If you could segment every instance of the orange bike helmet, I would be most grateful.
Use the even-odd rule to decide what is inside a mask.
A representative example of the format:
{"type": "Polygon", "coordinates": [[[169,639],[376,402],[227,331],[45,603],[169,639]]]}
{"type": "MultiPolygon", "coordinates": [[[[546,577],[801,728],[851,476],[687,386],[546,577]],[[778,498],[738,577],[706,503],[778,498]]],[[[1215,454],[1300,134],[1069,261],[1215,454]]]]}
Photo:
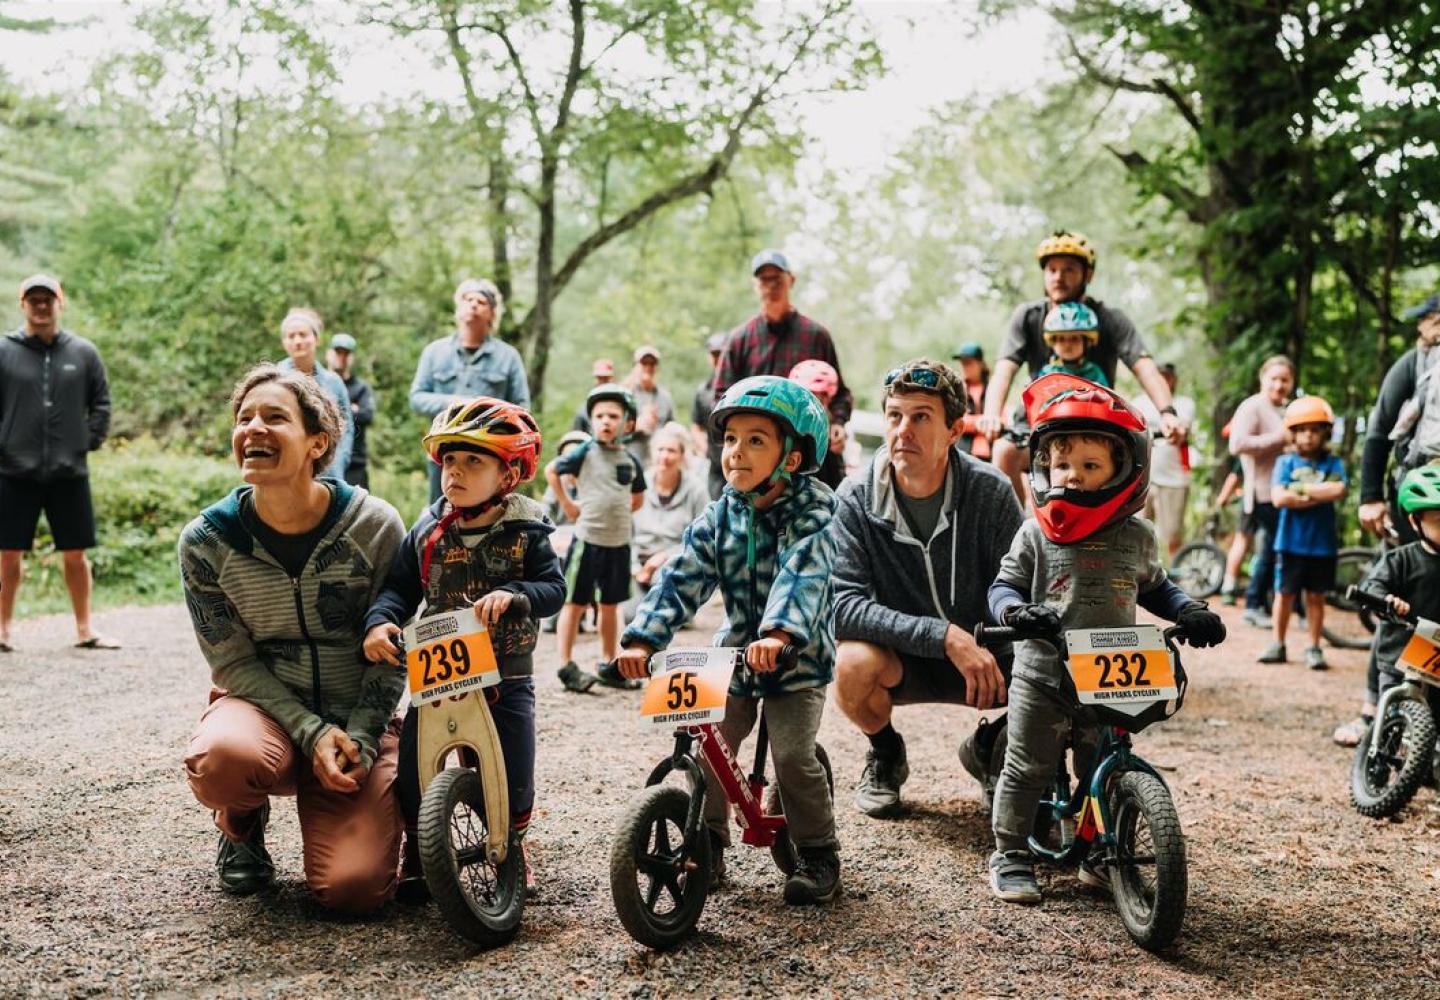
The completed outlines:
{"type": "Polygon", "coordinates": [[[432,461],[440,465],[442,451],[446,445],[468,446],[494,455],[504,462],[516,465],[521,473],[517,485],[528,482],[536,476],[542,436],[534,417],[523,407],[491,397],[483,396],[452,404],[436,416],[422,442],[432,461]]]}
{"type": "Polygon", "coordinates": [[[1306,424],[1320,424],[1333,425],[1335,421],[1333,410],[1323,398],[1311,395],[1299,398],[1290,403],[1285,412],[1283,422],[1286,429],[1291,430],[1306,424]]]}
{"type": "Polygon", "coordinates": [[[1054,373],[1033,381],[1021,395],[1030,425],[1031,483],[1037,520],[1047,538],[1059,544],[1074,544],[1138,511],[1143,505],[1149,486],[1151,433],[1144,418],[1114,391],[1073,375],[1054,373]],[[1117,463],[1116,475],[1097,491],[1079,491],[1049,484],[1049,442],[1056,434],[1089,433],[1118,441],[1123,460],[1117,463]]]}

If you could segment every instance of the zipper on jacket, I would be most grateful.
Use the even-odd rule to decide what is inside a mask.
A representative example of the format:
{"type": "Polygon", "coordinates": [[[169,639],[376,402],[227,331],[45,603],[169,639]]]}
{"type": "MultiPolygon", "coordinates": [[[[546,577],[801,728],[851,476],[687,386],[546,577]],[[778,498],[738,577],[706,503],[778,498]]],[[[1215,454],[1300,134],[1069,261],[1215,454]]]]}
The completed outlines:
{"type": "Polygon", "coordinates": [[[48,345],[43,352],[42,398],[42,448],[41,475],[42,479],[48,478],[50,462],[49,457],[49,446],[52,403],[51,364],[52,349],[48,345]]]}
{"type": "Polygon", "coordinates": [[[300,578],[291,576],[292,591],[300,628],[309,646],[312,666],[312,711],[318,716],[322,716],[321,678],[318,649],[308,630],[304,613],[300,578]]]}

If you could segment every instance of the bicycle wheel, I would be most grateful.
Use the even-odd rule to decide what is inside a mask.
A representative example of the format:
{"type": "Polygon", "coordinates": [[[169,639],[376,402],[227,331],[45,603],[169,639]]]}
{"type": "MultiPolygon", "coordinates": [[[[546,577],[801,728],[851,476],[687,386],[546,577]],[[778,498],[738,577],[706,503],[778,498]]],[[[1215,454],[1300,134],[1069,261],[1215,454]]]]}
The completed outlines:
{"type": "MultiPolygon", "coordinates": [[[[777,867],[788,878],[794,871],[798,863],[798,851],[787,834],[778,836],[770,848],[773,859],[777,867]]],[[[783,801],[777,781],[771,783],[767,792],[764,805],[766,813],[772,815],[784,815],[783,801]]],[[[824,771],[831,796],[833,806],[834,791],[832,767],[828,755],[823,746],[817,743],[815,748],[817,757],[824,771]]]]}
{"type": "Polygon", "coordinates": [[[1351,799],[1356,809],[1363,815],[1374,818],[1386,818],[1400,812],[1414,796],[1430,769],[1437,738],[1435,722],[1428,706],[1406,698],[1391,708],[1380,722],[1379,745],[1373,758],[1369,753],[1371,729],[1357,746],[1351,769],[1351,799]]]}
{"type": "Polygon", "coordinates": [[[658,785],[646,788],[624,816],[611,850],[610,873],[612,900],[622,925],[637,942],[655,949],[673,948],[691,933],[698,922],[708,894],[711,863],[710,838],[703,828],[696,832],[693,850],[687,850],[685,828],[691,795],[676,786],[658,785]]]}
{"type": "Polygon", "coordinates": [[[1168,947],[1179,933],[1187,904],[1188,878],[1185,843],[1176,809],[1167,788],[1158,778],[1145,772],[1131,771],[1118,776],[1113,793],[1113,816],[1117,846],[1117,860],[1110,873],[1112,892],[1127,933],[1143,948],[1156,952],[1168,947]]]}
{"type": "Polygon", "coordinates": [[[425,880],[442,915],[457,933],[481,947],[492,948],[511,941],[520,927],[524,901],[524,859],[518,838],[512,832],[505,859],[496,866],[488,858],[482,783],[477,772],[468,768],[449,768],[435,777],[422,800],[417,824],[420,859],[425,880]]]}
{"type": "Polygon", "coordinates": [[[1347,587],[1361,582],[1378,557],[1377,550],[1365,547],[1343,548],[1338,555],[1335,585],[1326,595],[1327,612],[1322,635],[1333,648],[1352,649],[1369,649],[1376,625],[1372,613],[1345,598],[1347,587]]]}
{"type": "Polygon", "coordinates": [[[1219,592],[1223,584],[1226,559],[1225,553],[1217,546],[1208,542],[1195,542],[1181,546],[1171,563],[1170,575],[1176,584],[1190,597],[1197,600],[1203,600],[1219,592]]]}

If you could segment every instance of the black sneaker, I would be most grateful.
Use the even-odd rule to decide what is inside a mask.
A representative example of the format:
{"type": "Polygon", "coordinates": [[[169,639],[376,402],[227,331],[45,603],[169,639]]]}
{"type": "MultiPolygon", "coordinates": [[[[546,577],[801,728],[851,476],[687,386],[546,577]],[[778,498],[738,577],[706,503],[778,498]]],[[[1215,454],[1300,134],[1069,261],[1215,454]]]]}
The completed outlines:
{"type": "Polygon", "coordinates": [[[603,686],[624,690],[634,690],[641,687],[641,681],[625,678],[613,661],[603,661],[598,664],[596,674],[599,681],[603,686]]]}
{"type": "Polygon", "coordinates": [[[573,661],[569,661],[558,670],[557,674],[565,690],[577,693],[586,693],[598,682],[599,678],[583,670],[573,661]]]}
{"type": "Polygon", "coordinates": [[[992,809],[994,791],[1003,765],[1008,729],[1006,725],[1006,716],[1002,715],[993,720],[980,719],[973,733],[960,743],[956,753],[962,766],[980,785],[982,792],[982,807],[987,813],[992,809]]]}
{"type": "Polygon", "coordinates": [[[264,845],[264,835],[269,815],[268,803],[258,811],[251,833],[244,841],[232,841],[221,833],[216,865],[220,887],[226,892],[235,895],[249,895],[269,887],[274,882],[274,864],[264,845]]]}
{"type": "Polygon", "coordinates": [[[1042,895],[1035,875],[1033,859],[1025,852],[1013,852],[1009,854],[996,853],[989,861],[991,890],[994,895],[1002,901],[1031,905],[1042,902],[1042,895]]]}
{"type": "Polygon", "coordinates": [[[800,849],[796,869],[786,882],[784,889],[784,901],[790,905],[808,905],[828,903],[835,899],[840,890],[840,864],[838,853],[832,848],[800,849]]]}
{"type": "Polygon", "coordinates": [[[874,818],[886,818],[898,815],[901,811],[900,788],[908,778],[909,773],[907,756],[902,738],[898,757],[883,756],[872,747],[866,754],[864,769],[855,793],[855,806],[863,813],[874,818]]]}

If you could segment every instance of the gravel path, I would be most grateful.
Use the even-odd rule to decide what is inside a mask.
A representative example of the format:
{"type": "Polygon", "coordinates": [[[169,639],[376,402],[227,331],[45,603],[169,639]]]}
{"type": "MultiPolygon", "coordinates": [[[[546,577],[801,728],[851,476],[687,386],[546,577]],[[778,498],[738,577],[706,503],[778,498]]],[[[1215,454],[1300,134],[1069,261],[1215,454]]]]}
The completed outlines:
{"type": "MultiPolygon", "coordinates": [[[[1131,945],[1109,900],[1082,888],[1069,873],[1045,872],[1046,905],[1028,910],[992,901],[983,876],[990,838],[976,788],[955,762],[954,746],[973,724],[973,711],[929,705],[896,713],[912,755],[907,815],[889,822],[867,820],[849,805],[865,744],[832,706],[821,734],[836,764],[846,895],[821,911],[788,909],[779,902],[780,877],[763,851],[731,852],[731,886],[709,900],[696,938],[671,955],[650,954],[629,941],[612,914],[606,875],[608,844],[621,812],[668,741],[636,735],[632,694],[565,695],[548,665],[539,676],[540,790],[531,843],[542,894],[527,907],[521,937],[508,949],[479,955],[451,934],[434,909],[392,906],[372,921],[333,920],[317,910],[302,884],[294,808],[280,803],[268,838],[282,874],[276,891],[236,901],[213,886],[215,832],[184,784],[179,760],[209,684],[182,607],[108,611],[97,625],[127,643],[122,653],[73,651],[68,618],[35,619],[18,627],[15,654],[0,654],[0,708],[8,722],[0,736],[0,857],[6,874],[0,918],[0,995],[175,994],[273,995],[756,995],[1059,994],[1436,996],[1440,986],[1433,922],[1440,907],[1440,812],[1428,788],[1395,823],[1365,821],[1348,804],[1348,753],[1329,744],[1328,731],[1351,710],[1363,677],[1363,654],[1335,652],[1329,674],[1252,664],[1266,636],[1230,618],[1235,637],[1223,649],[1187,655],[1193,690],[1181,716],[1140,738],[1140,751],[1164,770],[1175,791],[1190,847],[1190,907],[1177,955],[1158,960],[1131,945]]],[[[580,648],[593,658],[593,635],[580,648]]]]}

